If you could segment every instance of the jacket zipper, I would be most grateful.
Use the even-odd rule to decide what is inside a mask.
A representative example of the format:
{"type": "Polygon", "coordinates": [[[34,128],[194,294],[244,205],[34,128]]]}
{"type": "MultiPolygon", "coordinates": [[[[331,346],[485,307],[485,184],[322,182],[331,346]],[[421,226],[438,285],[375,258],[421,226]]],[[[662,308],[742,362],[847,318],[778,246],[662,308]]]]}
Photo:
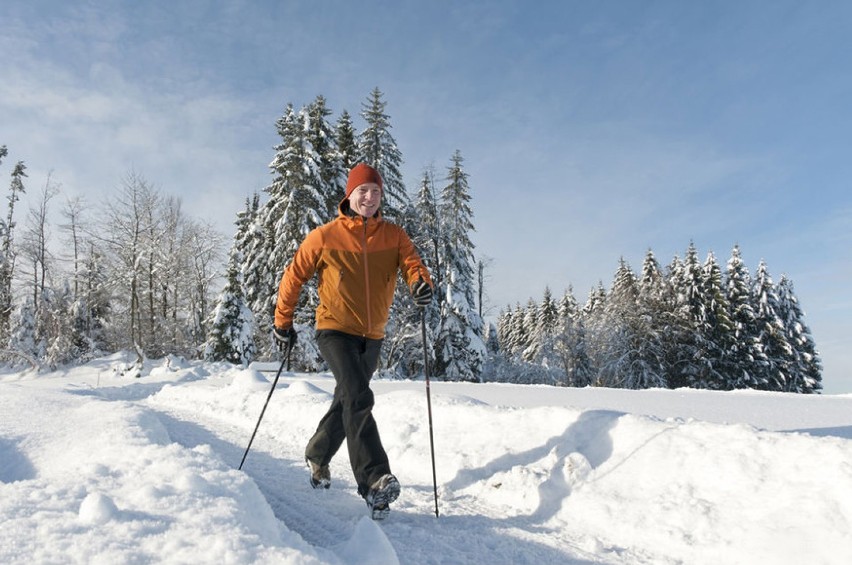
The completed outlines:
{"type": "Polygon", "coordinates": [[[366,324],[364,336],[369,332],[372,326],[371,319],[370,296],[370,285],[367,246],[367,237],[368,219],[362,216],[363,225],[362,244],[362,250],[364,270],[365,288],[366,324]]]}

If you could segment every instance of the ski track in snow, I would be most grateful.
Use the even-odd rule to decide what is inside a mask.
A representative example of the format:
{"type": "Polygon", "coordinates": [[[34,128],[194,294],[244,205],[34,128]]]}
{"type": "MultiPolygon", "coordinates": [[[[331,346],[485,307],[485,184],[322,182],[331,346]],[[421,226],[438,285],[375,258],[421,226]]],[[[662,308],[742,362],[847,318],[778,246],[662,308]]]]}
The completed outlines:
{"type": "MultiPolygon", "coordinates": [[[[402,495],[392,506],[391,517],[379,525],[393,546],[401,564],[458,563],[498,563],[507,555],[513,555],[512,563],[536,565],[543,563],[619,563],[626,559],[633,563],[660,563],[651,556],[638,555],[623,548],[606,548],[613,556],[613,560],[601,561],[600,555],[584,550],[579,542],[565,535],[565,528],[536,526],[554,513],[545,506],[530,516],[508,516],[502,519],[493,519],[502,511],[480,501],[476,496],[463,494],[444,501],[439,489],[439,517],[435,518],[433,485],[404,486],[402,495]],[[423,554],[411,550],[423,547],[434,547],[436,555],[423,554]]],[[[331,490],[314,490],[308,485],[306,465],[278,441],[264,436],[262,423],[242,470],[255,481],[279,520],[313,546],[330,550],[346,563],[346,556],[336,552],[342,541],[350,539],[360,520],[367,515],[366,505],[358,495],[346,461],[345,446],[332,465],[334,476],[331,490]]],[[[252,430],[173,406],[164,406],[155,402],[142,402],[157,412],[172,440],[188,448],[207,444],[226,461],[233,461],[236,468],[252,430]]],[[[571,491],[564,485],[555,489],[554,511],[571,491]]],[[[467,483],[463,474],[456,483],[462,486],[467,483]]],[[[494,469],[505,467],[506,463],[497,462],[494,469]]]]}

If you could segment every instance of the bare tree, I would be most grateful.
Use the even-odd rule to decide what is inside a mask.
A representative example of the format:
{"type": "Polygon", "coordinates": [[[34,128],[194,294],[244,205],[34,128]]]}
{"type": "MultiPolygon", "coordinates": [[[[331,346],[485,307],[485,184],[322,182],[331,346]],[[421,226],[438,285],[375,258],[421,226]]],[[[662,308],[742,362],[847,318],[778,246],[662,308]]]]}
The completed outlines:
{"type": "Polygon", "coordinates": [[[122,179],[122,185],[114,199],[106,203],[105,212],[104,232],[98,237],[109,251],[112,264],[110,271],[110,282],[117,295],[115,303],[118,308],[124,300],[124,312],[129,333],[126,338],[135,350],[141,363],[145,344],[142,328],[143,316],[141,294],[144,281],[144,264],[149,246],[148,237],[153,210],[159,199],[157,191],[140,175],[131,171],[122,179]]]}
{"type": "Polygon", "coordinates": [[[65,206],[62,210],[62,215],[68,222],[59,225],[61,230],[67,232],[70,249],[70,261],[72,262],[73,282],[73,295],[76,300],[80,296],[80,275],[83,259],[82,255],[85,242],[84,238],[85,228],[83,224],[83,214],[85,207],[84,201],[79,196],[66,200],[65,206]]]}
{"type": "Polygon", "coordinates": [[[28,274],[31,278],[33,302],[38,313],[45,290],[48,285],[53,256],[49,249],[49,243],[51,235],[48,220],[49,206],[51,201],[59,192],[59,186],[52,182],[51,175],[49,174],[36,205],[30,208],[26,222],[26,229],[22,237],[21,252],[22,256],[27,259],[32,271],[28,274]]]}

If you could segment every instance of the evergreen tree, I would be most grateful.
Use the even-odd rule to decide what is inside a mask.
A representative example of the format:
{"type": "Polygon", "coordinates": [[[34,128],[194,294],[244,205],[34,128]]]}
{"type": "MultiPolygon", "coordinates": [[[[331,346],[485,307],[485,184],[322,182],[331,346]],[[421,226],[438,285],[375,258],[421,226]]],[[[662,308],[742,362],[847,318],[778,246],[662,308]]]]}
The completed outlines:
{"type": "Polygon", "coordinates": [[[530,345],[531,341],[530,336],[532,329],[526,327],[526,318],[525,311],[519,303],[516,303],[515,309],[510,318],[509,342],[502,348],[513,356],[521,357],[524,350],[530,345]]]}
{"type": "Polygon", "coordinates": [[[557,326],[554,341],[554,350],[561,363],[564,374],[562,384],[566,386],[583,387],[591,385],[596,378],[596,372],[587,351],[586,334],[584,324],[572,289],[570,285],[559,302],[557,326]]]}
{"type": "MultiPolygon", "coordinates": [[[[262,220],[260,216],[260,197],[256,192],[251,199],[246,198],[246,205],[243,211],[238,212],[235,224],[237,228],[234,237],[234,247],[239,250],[243,258],[240,268],[244,284],[246,302],[254,312],[256,305],[265,304],[262,297],[267,290],[267,282],[268,267],[265,260],[267,249],[267,241],[262,220]]],[[[264,329],[269,332],[269,326],[264,329]]]]}
{"type": "Polygon", "coordinates": [[[702,338],[699,328],[699,321],[704,317],[703,286],[702,270],[694,244],[691,241],[684,259],[672,261],[670,279],[674,303],[674,308],[672,320],[674,329],[673,333],[674,341],[667,356],[670,372],[668,383],[671,388],[690,387],[701,372],[702,338]]]}
{"type": "Polygon", "coordinates": [[[758,337],[762,349],[766,356],[766,365],[758,381],[764,383],[761,388],[774,391],[781,391],[788,390],[791,374],[791,361],[793,357],[793,348],[788,340],[779,302],[779,298],[765,262],[761,261],[758,267],[753,285],[752,295],[755,306],[755,319],[758,337]]]}
{"type": "Polygon", "coordinates": [[[690,386],[697,388],[722,390],[731,389],[731,375],[730,356],[736,345],[735,328],[728,314],[729,308],[723,287],[721,271],[712,251],[706,259],[702,272],[703,289],[701,295],[703,303],[697,323],[697,327],[701,340],[701,356],[699,360],[699,371],[690,386]]]}
{"type": "Polygon", "coordinates": [[[728,357],[728,375],[730,387],[734,389],[749,388],[763,388],[766,383],[762,378],[768,361],[760,343],[756,317],[753,305],[750,274],[742,259],[739,246],[734,246],[727,264],[726,273],[725,292],[729,311],[728,316],[731,321],[734,334],[734,343],[728,357]]]}
{"type": "Polygon", "coordinates": [[[76,345],[78,341],[75,335],[74,320],[71,310],[73,299],[73,294],[66,280],[60,291],[48,287],[39,297],[45,305],[39,310],[44,323],[41,330],[46,346],[44,357],[47,364],[53,371],[59,366],[67,364],[80,357],[80,352],[76,345]]]}
{"type": "Polygon", "coordinates": [[[209,361],[226,361],[247,367],[255,356],[254,333],[254,318],[245,300],[241,273],[238,266],[242,263],[239,250],[235,248],[231,252],[228,264],[226,284],[219,297],[211,317],[211,328],[204,352],[204,358],[209,361]]]}
{"type": "Polygon", "coordinates": [[[336,141],[336,130],[326,119],[333,113],[327,108],[325,98],[320,95],[307,108],[308,121],[306,134],[307,140],[318,159],[319,192],[324,196],[326,204],[326,211],[324,215],[323,222],[331,220],[336,217],[339,203],[345,193],[346,181],[349,169],[344,162],[344,157],[336,141]]]}
{"type": "Polygon", "coordinates": [[[357,165],[359,156],[357,140],[358,136],[349,113],[344,109],[335,124],[335,136],[339,153],[339,159],[344,171],[348,172],[357,165]]]}
{"type": "MultiPolygon", "coordinates": [[[[112,350],[107,332],[111,308],[111,301],[108,284],[108,276],[103,256],[96,248],[93,242],[89,242],[89,251],[83,257],[78,276],[78,287],[77,298],[72,306],[72,315],[74,322],[75,345],[80,352],[81,358],[85,360],[112,350]]],[[[121,339],[115,338],[114,343],[120,343],[121,339]]]]}
{"type": "Polygon", "coordinates": [[[604,309],[605,323],[597,338],[603,341],[598,348],[602,354],[599,361],[601,382],[607,386],[630,388],[644,388],[660,386],[666,381],[660,365],[660,355],[656,348],[657,342],[651,331],[649,316],[640,300],[639,280],[625,260],[622,258],[604,309]]]}
{"type": "MultiPolygon", "coordinates": [[[[15,252],[12,245],[13,231],[15,227],[14,216],[15,203],[20,199],[20,194],[25,192],[23,178],[27,177],[25,172],[26,168],[23,161],[19,161],[15,166],[11,176],[12,180],[10,184],[8,214],[5,223],[0,219],[0,343],[5,343],[9,336],[11,315],[13,310],[13,298],[12,285],[15,274],[15,252]]],[[[9,153],[4,144],[0,149],[0,160],[9,153]]]]}
{"type": "Polygon", "coordinates": [[[38,360],[42,353],[39,347],[36,331],[35,309],[30,296],[27,296],[18,308],[15,318],[14,330],[12,332],[8,341],[8,348],[24,359],[28,360],[30,364],[34,367],[38,365],[38,360]]]}
{"type": "MultiPolygon", "coordinates": [[[[421,315],[425,316],[427,338],[427,342],[431,344],[435,343],[435,330],[440,324],[440,314],[443,296],[437,289],[441,288],[441,269],[438,263],[441,237],[432,173],[426,170],[423,177],[413,205],[409,206],[406,216],[411,218],[405,223],[411,227],[407,231],[424,264],[430,272],[436,289],[434,301],[424,309],[414,307],[409,290],[405,284],[397,284],[396,295],[392,304],[383,351],[386,367],[394,374],[403,378],[423,373],[422,339],[420,321],[421,315]]],[[[427,348],[430,366],[434,368],[434,350],[427,348]]]]}
{"type": "Polygon", "coordinates": [[[527,338],[526,342],[526,346],[522,352],[521,357],[524,361],[532,363],[538,358],[540,347],[540,328],[539,305],[530,297],[523,314],[523,324],[527,338]]]}
{"type": "Polygon", "coordinates": [[[533,333],[533,347],[534,353],[530,360],[545,367],[552,367],[556,361],[555,340],[559,322],[558,305],[553,299],[550,287],[545,287],[542,301],[536,308],[536,321],[533,333]]]}
{"type": "Polygon", "coordinates": [[[385,113],[386,104],[382,99],[383,93],[376,87],[371,93],[367,103],[363,105],[361,115],[366,125],[358,139],[358,148],[359,160],[370,165],[378,171],[383,181],[382,214],[385,219],[401,225],[408,231],[409,227],[402,222],[402,217],[408,204],[408,198],[400,170],[403,161],[401,153],[390,131],[391,127],[389,115],[385,113]]]}
{"type": "Polygon", "coordinates": [[[821,362],[814,341],[807,326],[804,322],[804,315],[794,291],[792,282],[786,276],[782,275],[777,287],[779,314],[784,324],[786,337],[792,348],[792,354],[789,364],[789,377],[785,391],[801,393],[817,393],[822,389],[821,362]]]}
{"type": "Polygon", "coordinates": [[[482,338],[482,320],[476,312],[474,299],[475,263],[473,252],[474,247],[469,234],[474,230],[467,175],[462,166],[463,161],[460,152],[456,151],[451,160],[446,184],[441,194],[442,255],[443,288],[439,289],[443,297],[440,329],[436,341],[436,373],[450,380],[478,381],[485,358],[485,348],[482,338]]]}

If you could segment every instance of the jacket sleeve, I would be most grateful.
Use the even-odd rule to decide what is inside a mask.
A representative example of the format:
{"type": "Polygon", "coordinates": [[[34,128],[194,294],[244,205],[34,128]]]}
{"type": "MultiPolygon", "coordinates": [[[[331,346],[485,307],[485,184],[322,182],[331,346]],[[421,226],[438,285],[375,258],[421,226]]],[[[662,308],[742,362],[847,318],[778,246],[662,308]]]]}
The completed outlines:
{"type": "Polygon", "coordinates": [[[284,328],[292,327],[294,312],[302,286],[313,276],[316,271],[321,256],[322,246],[322,236],[319,230],[313,230],[305,239],[297,250],[291,262],[285,269],[279,284],[274,319],[274,326],[284,328]]]}
{"type": "Polygon", "coordinates": [[[404,230],[400,229],[400,243],[399,247],[400,267],[406,282],[409,287],[419,278],[421,278],[434,288],[434,286],[429,273],[422,261],[414,245],[404,230]]]}

